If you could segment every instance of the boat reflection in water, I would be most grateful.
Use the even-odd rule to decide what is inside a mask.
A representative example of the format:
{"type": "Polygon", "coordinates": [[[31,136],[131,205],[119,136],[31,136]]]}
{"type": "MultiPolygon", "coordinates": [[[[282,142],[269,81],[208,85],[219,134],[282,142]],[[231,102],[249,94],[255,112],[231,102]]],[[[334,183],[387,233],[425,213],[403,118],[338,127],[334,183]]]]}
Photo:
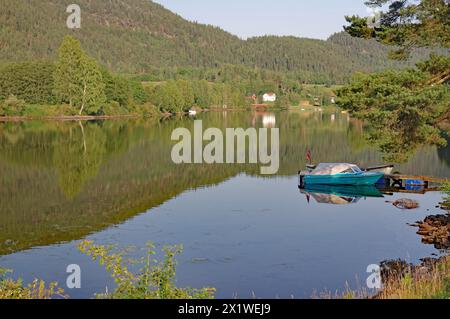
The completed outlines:
{"type": "Polygon", "coordinates": [[[372,197],[383,198],[384,196],[378,188],[374,186],[342,186],[320,185],[312,185],[305,188],[300,189],[301,193],[306,195],[306,198],[309,203],[312,197],[317,203],[321,204],[344,205],[353,204],[357,203],[360,199],[365,198],[372,197]]]}

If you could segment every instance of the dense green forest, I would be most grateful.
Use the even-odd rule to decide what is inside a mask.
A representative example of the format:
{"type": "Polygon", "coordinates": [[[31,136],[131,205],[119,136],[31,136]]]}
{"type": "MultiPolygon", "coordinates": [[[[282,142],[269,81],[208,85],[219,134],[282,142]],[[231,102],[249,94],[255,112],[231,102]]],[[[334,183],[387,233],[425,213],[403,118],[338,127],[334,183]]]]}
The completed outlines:
{"type": "Polygon", "coordinates": [[[274,106],[281,107],[303,104],[321,106],[331,102],[331,87],[335,84],[348,83],[354,71],[365,72],[382,71],[386,69],[405,69],[428,57],[430,49],[410,50],[410,60],[396,61],[387,59],[389,48],[373,39],[360,39],[344,32],[335,34],[326,41],[291,37],[266,36],[242,40],[218,28],[187,21],[159,5],[147,0],[135,0],[131,1],[113,0],[107,2],[82,0],[78,2],[82,10],[82,29],[71,30],[66,27],[66,5],[56,0],[39,1],[35,0],[23,1],[3,0],[0,20],[0,116],[35,116],[88,115],[104,116],[127,115],[153,115],[158,112],[171,113],[187,112],[190,108],[229,107],[243,107],[252,103],[248,97],[254,94],[260,97],[266,92],[275,92],[279,98],[274,106]],[[308,84],[325,85],[325,90],[318,86],[312,89],[308,84]]]}
{"type": "MultiPolygon", "coordinates": [[[[77,2],[82,9],[82,27],[77,30],[69,30],[66,26],[66,3],[56,0],[2,0],[2,9],[0,13],[0,63],[29,61],[38,59],[53,60],[57,57],[58,48],[64,36],[69,34],[79,39],[86,52],[111,71],[123,73],[155,73],[155,69],[159,70],[173,67],[203,70],[220,67],[225,64],[242,65],[252,69],[261,69],[286,73],[303,83],[345,83],[355,71],[376,71],[387,68],[408,66],[414,62],[397,62],[386,59],[387,49],[373,40],[355,39],[344,33],[336,34],[326,41],[291,37],[278,37],[272,36],[252,38],[245,41],[218,28],[187,21],[159,5],[147,0],[124,0],[97,1],[81,0],[77,2]]],[[[420,52],[416,58],[422,57],[426,53],[420,52]]]]}
{"type": "Polygon", "coordinates": [[[204,109],[212,107],[221,108],[232,108],[249,106],[253,101],[249,96],[256,95],[260,97],[267,92],[275,92],[279,97],[272,107],[287,107],[291,105],[299,105],[301,100],[322,105],[329,103],[334,94],[330,87],[306,85],[288,75],[279,72],[252,69],[238,65],[224,65],[220,67],[208,69],[180,68],[155,69],[150,73],[138,75],[120,75],[112,73],[85,52],[78,40],[71,36],[65,36],[55,61],[37,61],[10,63],[0,66],[0,116],[57,116],[90,115],[101,116],[134,115],[151,116],[158,112],[169,113],[185,113],[193,107],[204,109]]]}
{"type": "MultiPolygon", "coordinates": [[[[79,41],[70,36],[66,36],[61,44],[56,61],[38,61],[15,63],[10,63],[0,67],[0,116],[56,116],[91,115],[100,116],[133,115],[152,116],[158,112],[169,113],[185,113],[195,106],[199,108],[220,107],[242,107],[247,105],[246,95],[249,87],[261,89],[269,85],[273,90],[283,87],[276,85],[273,78],[270,86],[267,78],[255,83],[242,80],[236,83],[227,79],[215,82],[188,77],[189,79],[178,78],[167,81],[151,82],[144,85],[138,77],[133,77],[113,74],[84,52],[79,41]]],[[[236,81],[236,72],[233,77],[236,81]]]]}

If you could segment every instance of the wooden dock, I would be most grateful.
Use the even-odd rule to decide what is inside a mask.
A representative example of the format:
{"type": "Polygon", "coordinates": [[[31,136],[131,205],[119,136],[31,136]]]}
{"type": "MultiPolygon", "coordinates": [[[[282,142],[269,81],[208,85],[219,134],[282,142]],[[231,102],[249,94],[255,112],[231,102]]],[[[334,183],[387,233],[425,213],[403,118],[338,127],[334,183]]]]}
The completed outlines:
{"type": "Polygon", "coordinates": [[[416,186],[424,186],[425,189],[430,188],[429,185],[432,184],[442,184],[450,182],[450,179],[444,178],[438,178],[427,176],[421,176],[405,175],[396,174],[392,175],[385,175],[386,184],[390,187],[403,187],[407,185],[416,186]],[[420,182],[415,184],[414,181],[420,182]],[[410,181],[410,183],[407,182],[410,181]]]}
{"type": "Polygon", "coordinates": [[[392,195],[395,193],[414,194],[418,194],[423,195],[429,192],[438,192],[442,191],[442,187],[432,187],[424,188],[426,187],[421,187],[417,189],[408,189],[401,187],[386,187],[380,189],[381,192],[386,195],[392,195]]]}

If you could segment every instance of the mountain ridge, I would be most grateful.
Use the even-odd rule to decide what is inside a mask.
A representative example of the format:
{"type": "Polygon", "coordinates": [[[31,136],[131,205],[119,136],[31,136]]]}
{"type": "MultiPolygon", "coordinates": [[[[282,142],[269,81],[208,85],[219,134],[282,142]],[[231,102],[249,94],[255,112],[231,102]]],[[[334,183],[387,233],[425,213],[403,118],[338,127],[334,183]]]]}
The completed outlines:
{"type": "Polygon", "coordinates": [[[338,33],[325,40],[313,39],[290,36],[266,36],[249,38],[244,40],[218,27],[189,21],[166,9],[161,5],[148,0],[113,0],[101,1],[77,0],[82,10],[82,27],[78,30],[71,30],[66,27],[66,7],[71,3],[58,0],[2,0],[3,8],[0,12],[0,63],[14,62],[38,59],[54,59],[63,37],[69,33],[79,39],[87,52],[111,70],[126,73],[145,73],[152,68],[177,67],[210,68],[226,64],[242,65],[251,68],[258,68],[281,72],[294,72],[297,77],[318,82],[344,83],[355,71],[371,72],[391,67],[411,66],[411,62],[395,62],[387,60],[388,49],[373,41],[355,39],[343,33],[338,33]]]}

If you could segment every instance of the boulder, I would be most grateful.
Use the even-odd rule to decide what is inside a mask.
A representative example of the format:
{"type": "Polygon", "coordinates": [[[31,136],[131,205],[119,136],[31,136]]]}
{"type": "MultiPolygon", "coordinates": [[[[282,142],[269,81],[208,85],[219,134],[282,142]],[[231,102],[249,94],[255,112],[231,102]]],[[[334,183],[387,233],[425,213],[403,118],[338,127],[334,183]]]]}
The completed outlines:
{"type": "Polygon", "coordinates": [[[420,205],[419,204],[417,201],[409,199],[400,199],[395,201],[394,200],[393,205],[396,207],[400,209],[407,210],[419,208],[420,205]]]}

